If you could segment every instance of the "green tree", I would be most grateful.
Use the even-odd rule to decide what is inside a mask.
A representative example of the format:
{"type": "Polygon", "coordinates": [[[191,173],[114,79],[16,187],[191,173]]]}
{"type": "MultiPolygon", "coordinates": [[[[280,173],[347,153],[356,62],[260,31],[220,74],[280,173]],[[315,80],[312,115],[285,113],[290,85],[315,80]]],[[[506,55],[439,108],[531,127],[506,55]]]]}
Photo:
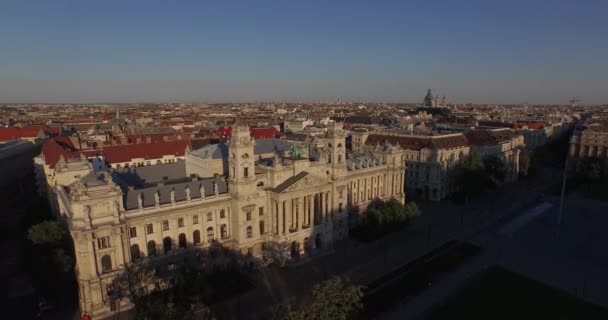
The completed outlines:
{"type": "Polygon", "coordinates": [[[496,156],[490,156],[483,159],[483,166],[487,177],[491,183],[494,187],[504,182],[507,175],[508,169],[506,165],[502,159],[496,156]]]}
{"type": "Polygon", "coordinates": [[[456,181],[459,186],[460,187],[465,198],[465,202],[468,202],[472,196],[481,193],[484,189],[486,185],[486,177],[484,164],[480,156],[476,153],[472,153],[467,157],[463,158],[457,166],[456,181]]]}
{"type": "Polygon", "coordinates": [[[339,277],[335,277],[314,286],[310,302],[299,309],[289,305],[280,305],[274,308],[274,318],[282,320],[344,320],[352,318],[354,312],[364,307],[361,302],[363,295],[362,287],[351,283],[339,277]]]}
{"type": "Polygon", "coordinates": [[[585,158],[581,159],[578,170],[582,179],[586,184],[590,191],[597,183],[601,181],[603,170],[603,168],[601,160],[596,158],[585,158]]]}
{"type": "Polygon", "coordinates": [[[60,245],[63,238],[65,234],[65,232],[61,227],[58,222],[54,221],[47,220],[35,225],[31,226],[28,231],[28,238],[34,245],[45,246],[56,246],[60,245]]]}

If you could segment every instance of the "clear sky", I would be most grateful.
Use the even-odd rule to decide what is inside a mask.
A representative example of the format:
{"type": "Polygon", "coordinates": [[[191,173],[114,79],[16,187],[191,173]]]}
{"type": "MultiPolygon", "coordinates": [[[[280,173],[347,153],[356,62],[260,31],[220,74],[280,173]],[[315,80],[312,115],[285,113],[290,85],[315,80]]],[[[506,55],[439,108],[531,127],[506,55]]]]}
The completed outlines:
{"type": "Polygon", "coordinates": [[[148,102],[289,101],[347,100],[397,102],[420,102],[429,88],[455,102],[492,103],[564,103],[572,96],[580,97],[583,103],[608,103],[608,0],[533,0],[365,1],[295,0],[273,1],[256,0],[240,1],[133,1],[0,0],[0,102],[148,102]]]}

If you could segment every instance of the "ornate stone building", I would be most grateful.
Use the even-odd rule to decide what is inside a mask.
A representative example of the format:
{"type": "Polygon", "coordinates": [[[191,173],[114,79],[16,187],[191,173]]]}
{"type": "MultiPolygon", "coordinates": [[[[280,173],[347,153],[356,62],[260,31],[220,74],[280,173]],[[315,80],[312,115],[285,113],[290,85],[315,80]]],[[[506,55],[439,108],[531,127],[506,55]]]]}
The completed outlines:
{"type": "Polygon", "coordinates": [[[501,159],[507,166],[509,170],[506,178],[506,182],[516,181],[519,170],[519,154],[524,145],[522,136],[509,129],[493,129],[491,130],[471,130],[465,133],[441,135],[410,135],[362,130],[356,130],[352,131],[353,151],[361,150],[375,145],[384,144],[398,146],[404,150],[401,157],[407,168],[407,194],[413,198],[417,197],[434,201],[440,201],[458,189],[454,181],[456,164],[471,152],[476,152],[482,157],[495,156],[501,159]]]}
{"type": "Polygon", "coordinates": [[[603,160],[605,165],[608,166],[608,126],[596,125],[589,125],[588,127],[582,130],[575,131],[570,141],[570,149],[569,154],[572,160],[571,164],[575,166],[581,158],[597,158],[603,160]]]}
{"type": "Polygon", "coordinates": [[[308,141],[304,148],[292,148],[290,152],[279,151],[271,155],[255,152],[256,140],[251,137],[248,127],[235,126],[224,156],[219,162],[227,163],[228,174],[224,176],[224,169],[221,165],[214,176],[204,177],[186,172],[186,161],[133,168],[123,168],[97,172],[84,157],[61,158],[54,166],[46,165],[44,154],[36,160],[46,178],[48,195],[56,205],[57,214],[67,227],[73,240],[76,258],[76,274],[79,282],[81,311],[100,318],[109,315],[117,308],[124,310],[132,307],[128,293],[117,298],[112,282],[127,266],[145,261],[163,263],[166,259],[216,242],[245,254],[261,256],[263,243],[272,242],[290,243],[292,256],[311,255],[330,247],[334,240],[347,236],[350,216],[355,218],[374,198],[405,200],[403,150],[396,145],[380,144],[361,149],[348,157],[345,146],[345,133],[340,123],[330,122],[326,135],[308,141]]]}

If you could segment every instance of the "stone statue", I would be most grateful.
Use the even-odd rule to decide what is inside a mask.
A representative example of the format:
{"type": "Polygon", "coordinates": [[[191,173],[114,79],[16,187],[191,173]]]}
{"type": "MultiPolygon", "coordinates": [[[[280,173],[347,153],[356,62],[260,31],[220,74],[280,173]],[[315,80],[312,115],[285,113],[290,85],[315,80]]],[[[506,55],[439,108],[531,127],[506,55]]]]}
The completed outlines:
{"type": "Polygon", "coordinates": [[[140,193],[138,196],[138,208],[141,209],[143,208],[143,193],[140,193]]]}
{"type": "Polygon", "coordinates": [[[158,206],[160,205],[160,191],[157,191],[157,193],[156,191],[154,195],[155,199],[155,205],[158,206]]]}
{"type": "Polygon", "coordinates": [[[189,186],[186,186],[185,188],[185,192],[187,201],[190,201],[191,199],[191,195],[189,186]]]}
{"type": "Polygon", "coordinates": [[[303,157],[304,153],[304,150],[295,144],[291,146],[290,153],[290,158],[293,160],[299,159],[303,157]]]}
{"type": "Polygon", "coordinates": [[[202,182],[200,185],[200,195],[201,199],[205,198],[205,190],[202,182]]]}
{"type": "Polygon", "coordinates": [[[215,180],[213,183],[214,193],[216,196],[219,195],[219,189],[218,184],[215,180]]]}
{"type": "Polygon", "coordinates": [[[175,200],[175,189],[173,188],[170,193],[170,197],[172,205],[173,203],[174,205],[176,201],[175,200]]]}

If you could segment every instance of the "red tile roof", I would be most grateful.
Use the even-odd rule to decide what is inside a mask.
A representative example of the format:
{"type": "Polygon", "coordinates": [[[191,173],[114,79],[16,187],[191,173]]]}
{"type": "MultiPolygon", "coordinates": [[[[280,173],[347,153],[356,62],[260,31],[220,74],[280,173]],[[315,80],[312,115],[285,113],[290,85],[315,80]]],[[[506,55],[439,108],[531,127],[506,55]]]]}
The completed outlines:
{"type": "Polygon", "coordinates": [[[33,127],[14,127],[0,128],[0,141],[4,141],[16,139],[31,138],[36,138],[41,131],[48,135],[52,135],[56,132],[54,130],[46,126],[37,126],[33,127]]]}
{"type": "Polygon", "coordinates": [[[186,147],[191,142],[187,141],[175,141],[171,142],[144,143],[124,145],[104,146],[99,150],[87,151],[85,153],[88,157],[103,156],[109,163],[115,163],[130,162],[133,158],[155,159],[159,159],[167,155],[184,156],[186,147]]]}
{"type": "Polygon", "coordinates": [[[48,140],[44,142],[41,152],[43,156],[46,163],[53,169],[62,155],[66,159],[80,158],[80,153],[74,148],[73,144],[68,137],[63,136],[59,136],[48,140]]]}

